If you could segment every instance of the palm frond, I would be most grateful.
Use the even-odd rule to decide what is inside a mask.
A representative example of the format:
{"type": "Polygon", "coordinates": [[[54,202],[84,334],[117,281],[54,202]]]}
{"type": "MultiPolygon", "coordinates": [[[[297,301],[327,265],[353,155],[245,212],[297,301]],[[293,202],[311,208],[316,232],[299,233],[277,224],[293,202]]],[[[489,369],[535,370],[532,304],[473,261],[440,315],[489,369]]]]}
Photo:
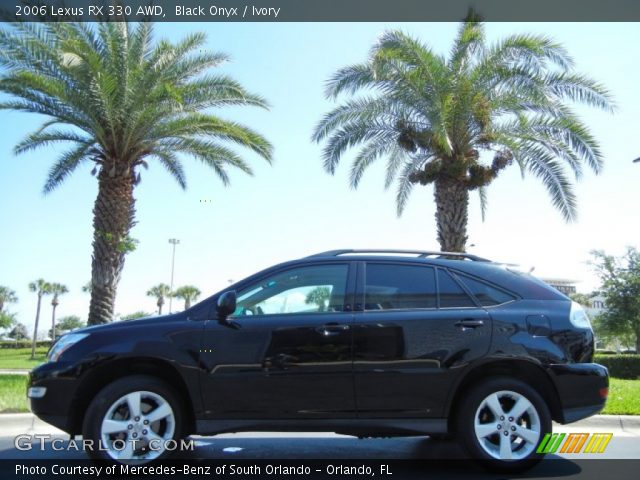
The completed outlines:
{"type": "Polygon", "coordinates": [[[402,215],[414,185],[410,178],[411,174],[415,172],[425,161],[416,157],[415,157],[410,159],[402,166],[401,171],[398,177],[398,182],[396,194],[396,211],[398,218],[402,215]]]}
{"type": "Polygon", "coordinates": [[[14,146],[14,154],[18,155],[50,144],[56,142],[75,142],[84,145],[93,143],[91,139],[85,136],[69,131],[61,131],[57,130],[53,131],[43,132],[41,128],[30,134],[14,146]]]}
{"type": "Polygon", "coordinates": [[[327,98],[335,98],[344,92],[353,94],[359,90],[368,86],[372,86],[375,82],[376,78],[371,66],[367,64],[355,64],[340,69],[327,81],[325,89],[325,94],[327,98]]]}
{"type": "Polygon", "coordinates": [[[43,193],[47,194],[51,192],[56,188],[63,183],[66,178],[84,161],[88,159],[87,153],[91,145],[92,144],[89,143],[85,144],[81,144],[74,148],[62,154],[50,170],[47,180],[43,189],[43,193]]]}
{"type": "Polygon", "coordinates": [[[153,155],[157,157],[160,162],[176,181],[184,191],[186,188],[186,177],[183,166],[175,154],[168,151],[154,151],[153,155]]]}

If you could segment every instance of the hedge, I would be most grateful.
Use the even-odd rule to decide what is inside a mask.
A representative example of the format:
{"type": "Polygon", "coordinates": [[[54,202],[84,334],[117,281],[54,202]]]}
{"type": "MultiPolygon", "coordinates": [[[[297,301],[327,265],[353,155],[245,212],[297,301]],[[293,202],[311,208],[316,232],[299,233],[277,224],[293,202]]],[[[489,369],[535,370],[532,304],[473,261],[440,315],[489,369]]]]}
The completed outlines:
{"type": "Polygon", "coordinates": [[[636,354],[616,354],[612,355],[608,354],[596,354],[594,358],[594,362],[604,365],[609,369],[609,373],[611,377],[626,379],[636,379],[640,378],[640,355],[636,354]]]}
{"type": "MultiPolygon", "coordinates": [[[[0,341],[0,349],[15,349],[32,348],[32,341],[28,340],[22,340],[18,341],[0,341]]],[[[52,345],[50,340],[44,340],[42,341],[37,341],[36,344],[37,347],[44,347],[48,348],[52,345]]]]}

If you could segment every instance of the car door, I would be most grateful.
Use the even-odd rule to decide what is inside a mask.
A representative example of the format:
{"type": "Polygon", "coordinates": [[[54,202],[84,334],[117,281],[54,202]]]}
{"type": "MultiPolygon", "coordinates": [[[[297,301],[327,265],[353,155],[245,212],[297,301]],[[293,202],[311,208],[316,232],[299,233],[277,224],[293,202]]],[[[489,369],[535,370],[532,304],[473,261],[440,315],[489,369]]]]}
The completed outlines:
{"type": "Polygon", "coordinates": [[[201,360],[206,371],[202,384],[202,393],[208,418],[244,419],[355,418],[355,402],[352,365],[352,304],[354,279],[349,278],[349,262],[324,263],[290,267],[265,276],[241,288],[237,293],[237,307],[227,327],[213,319],[206,323],[201,360]]]}
{"type": "Polygon", "coordinates": [[[488,351],[491,335],[491,320],[486,311],[479,307],[447,270],[424,264],[374,261],[360,263],[354,323],[354,371],[358,416],[362,418],[389,417],[420,418],[440,418],[443,414],[443,409],[450,387],[462,368],[482,356],[488,351]]]}

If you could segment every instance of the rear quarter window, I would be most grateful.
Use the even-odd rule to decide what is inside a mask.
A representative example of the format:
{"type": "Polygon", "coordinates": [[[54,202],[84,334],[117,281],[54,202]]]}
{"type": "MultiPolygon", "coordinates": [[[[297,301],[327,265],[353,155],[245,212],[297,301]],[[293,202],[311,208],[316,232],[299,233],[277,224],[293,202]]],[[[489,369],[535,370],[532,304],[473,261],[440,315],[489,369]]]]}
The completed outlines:
{"type": "Polygon", "coordinates": [[[512,301],[517,298],[513,295],[479,280],[464,275],[458,274],[458,278],[479,302],[482,307],[498,305],[512,301]]]}

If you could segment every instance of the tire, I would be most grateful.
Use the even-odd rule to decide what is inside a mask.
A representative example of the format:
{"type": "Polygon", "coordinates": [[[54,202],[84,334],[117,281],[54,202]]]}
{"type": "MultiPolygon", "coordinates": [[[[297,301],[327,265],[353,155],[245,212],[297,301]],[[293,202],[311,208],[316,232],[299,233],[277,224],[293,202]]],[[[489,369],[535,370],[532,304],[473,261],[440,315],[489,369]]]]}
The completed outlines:
{"type": "Polygon", "coordinates": [[[494,471],[511,472],[523,471],[532,467],[544,457],[536,451],[545,434],[552,431],[551,416],[547,404],[536,390],[520,380],[503,377],[499,377],[486,380],[467,391],[458,411],[458,427],[459,437],[469,455],[480,462],[484,467],[494,471]]]}
{"type": "Polygon", "coordinates": [[[182,438],[184,429],[184,408],[179,398],[166,383],[154,377],[141,375],[135,375],[119,379],[102,389],[95,397],[85,413],[82,430],[84,440],[92,440],[93,448],[86,450],[91,458],[118,463],[132,463],[141,464],[168,457],[171,452],[171,443],[169,449],[164,448],[166,441],[172,440],[178,442],[182,438]]]}

